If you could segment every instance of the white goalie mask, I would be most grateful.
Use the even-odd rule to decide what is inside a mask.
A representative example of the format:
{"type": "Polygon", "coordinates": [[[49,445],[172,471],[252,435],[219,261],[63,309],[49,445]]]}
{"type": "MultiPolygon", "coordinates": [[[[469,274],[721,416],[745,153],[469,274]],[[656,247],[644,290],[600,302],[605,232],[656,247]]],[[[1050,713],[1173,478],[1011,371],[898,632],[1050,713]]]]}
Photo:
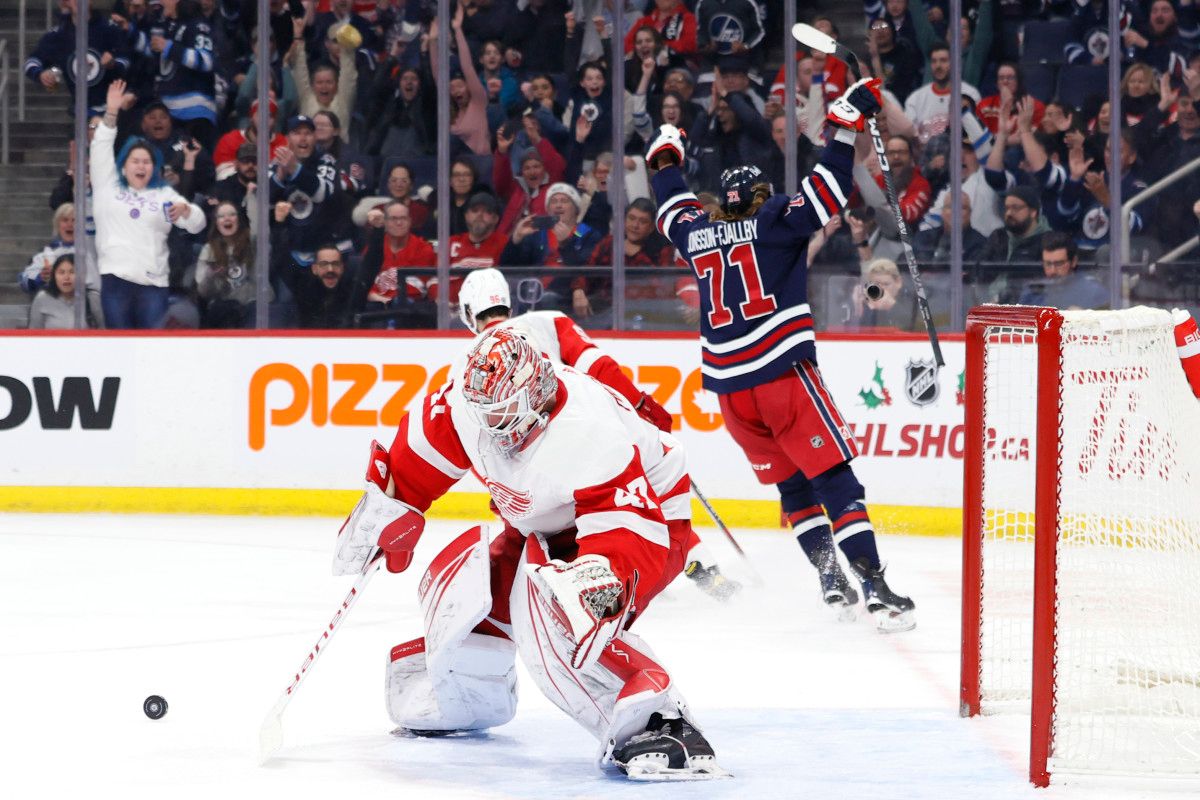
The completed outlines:
{"type": "Polygon", "coordinates": [[[466,277],[459,292],[459,316],[462,321],[472,332],[479,333],[480,329],[477,317],[483,312],[496,307],[511,309],[510,293],[507,281],[501,272],[494,268],[482,268],[471,271],[466,277]]]}
{"type": "Polygon", "coordinates": [[[556,396],[558,381],[550,362],[521,335],[508,328],[486,333],[473,347],[468,356],[463,382],[463,392],[467,409],[498,451],[506,455],[519,451],[548,423],[550,407],[556,396]]]}

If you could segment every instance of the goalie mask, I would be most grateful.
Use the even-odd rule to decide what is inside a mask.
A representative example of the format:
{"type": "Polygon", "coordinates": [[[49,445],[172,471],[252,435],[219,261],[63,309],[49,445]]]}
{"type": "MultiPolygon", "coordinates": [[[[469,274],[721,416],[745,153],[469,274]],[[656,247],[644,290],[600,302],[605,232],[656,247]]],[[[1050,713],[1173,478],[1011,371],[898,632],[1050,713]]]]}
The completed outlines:
{"type": "Polygon", "coordinates": [[[507,281],[499,270],[492,268],[473,269],[466,277],[459,292],[459,316],[462,321],[472,332],[479,333],[482,329],[478,320],[479,315],[493,308],[502,307],[506,313],[511,309],[511,300],[507,281]]]}
{"type": "Polygon", "coordinates": [[[747,210],[754,198],[754,185],[767,182],[763,179],[761,170],[757,167],[752,165],[743,165],[725,170],[720,176],[720,205],[723,211],[732,214],[740,214],[747,210]]]}
{"type": "Polygon", "coordinates": [[[468,355],[462,390],[467,410],[487,435],[500,453],[510,455],[524,447],[548,422],[550,407],[557,394],[558,380],[549,361],[523,337],[508,328],[484,334],[468,355]]]}

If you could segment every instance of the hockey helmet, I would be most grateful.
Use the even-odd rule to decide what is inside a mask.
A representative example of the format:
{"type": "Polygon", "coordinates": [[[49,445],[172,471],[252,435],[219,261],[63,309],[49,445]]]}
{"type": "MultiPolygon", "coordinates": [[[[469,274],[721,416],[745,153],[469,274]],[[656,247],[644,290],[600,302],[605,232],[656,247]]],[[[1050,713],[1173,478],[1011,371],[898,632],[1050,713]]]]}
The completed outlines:
{"type": "Polygon", "coordinates": [[[720,180],[721,196],[720,205],[723,211],[735,214],[742,213],[749,207],[754,197],[753,187],[758,184],[767,182],[762,178],[762,171],[754,165],[743,165],[726,169],[721,175],[720,180]]]}
{"type": "Polygon", "coordinates": [[[459,316],[463,323],[474,333],[480,333],[478,317],[490,309],[501,307],[507,310],[512,309],[508,282],[499,270],[490,267],[472,270],[466,277],[459,292],[459,316]]]}
{"type": "Polygon", "coordinates": [[[469,352],[463,382],[463,394],[468,412],[480,426],[498,452],[508,456],[524,447],[548,422],[550,407],[557,394],[558,380],[551,364],[525,337],[508,327],[486,332],[469,352]]]}

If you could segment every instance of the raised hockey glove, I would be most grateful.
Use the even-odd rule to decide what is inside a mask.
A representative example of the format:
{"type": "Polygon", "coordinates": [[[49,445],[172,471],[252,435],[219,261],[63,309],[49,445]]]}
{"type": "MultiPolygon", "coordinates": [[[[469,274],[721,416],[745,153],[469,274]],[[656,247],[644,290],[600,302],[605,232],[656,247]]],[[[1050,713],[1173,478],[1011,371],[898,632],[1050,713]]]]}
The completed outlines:
{"type": "Polygon", "coordinates": [[[672,430],[673,422],[671,414],[664,409],[649,393],[643,393],[640,401],[635,409],[640,417],[654,425],[661,430],[668,433],[672,430]]]}
{"type": "Polygon", "coordinates": [[[671,164],[682,166],[685,158],[686,133],[678,127],[668,124],[662,124],[649,146],[646,155],[646,164],[653,169],[658,169],[671,164]]]}
{"type": "Polygon", "coordinates": [[[555,559],[541,566],[529,564],[525,568],[544,600],[553,605],[555,616],[569,628],[568,633],[575,644],[571,657],[571,666],[580,671],[596,662],[610,640],[620,631],[631,608],[636,584],[636,573],[628,592],[611,568],[607,557],[592,554],[581,557],[570,563],[555,559]]]}
{"type": "Polygon", "coordinates": [[[374,440],[371,446],[371,456],[367,470],[365,492],[340,529],[334,555],[333,570],[334,575],[356,574],[361,571],[378,547],[385,551],[389,571],[396,573],[402,572],[411,564],[414,550],[423,531],[425,520],[422,513],[389,495],[394,492],[394,483],[389,473],[387,449],[374,440]]]}
{"type": "Polygon", "coordinates": [[[829,123],[845,129],[860,132],[865,129],[866,119],[878,113],[882,108],[881,82],[879,78],[860,79],[831,104],[826,117],[829,123]]]}

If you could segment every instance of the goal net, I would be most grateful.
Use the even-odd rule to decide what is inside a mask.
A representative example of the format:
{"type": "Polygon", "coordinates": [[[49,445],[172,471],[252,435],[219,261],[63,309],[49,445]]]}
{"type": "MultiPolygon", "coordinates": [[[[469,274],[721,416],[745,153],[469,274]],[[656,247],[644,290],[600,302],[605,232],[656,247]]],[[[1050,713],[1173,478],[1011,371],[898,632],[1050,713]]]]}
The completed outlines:
{"type": "Polygon", "coordinates": [[[1018,712],[1031,714],[1031,781],[1044,786],[1051,773],[1079,772],[1200,776],[1200,405],[1188,386],[1176,350],[1170,313],[1146,308],[1100,312],[990,306],[973,310],[967,328],[967,446],[964,469],[962,714],[1018,712]]]}

